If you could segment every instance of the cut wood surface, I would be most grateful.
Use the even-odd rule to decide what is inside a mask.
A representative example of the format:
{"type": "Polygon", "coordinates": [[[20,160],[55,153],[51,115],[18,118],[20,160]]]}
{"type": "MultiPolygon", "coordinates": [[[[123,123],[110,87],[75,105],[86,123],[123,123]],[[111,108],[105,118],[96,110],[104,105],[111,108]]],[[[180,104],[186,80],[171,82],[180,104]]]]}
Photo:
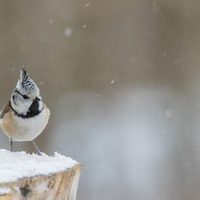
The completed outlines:
{"type": "Polygon", "coordinates": [[[4,150],[0,150],[0,156],[3,156],[4,163],[0,161],[0,200],[60,200],[75,200],[76,198],[77,189],[82,165],[71,159],[60,155],[61,154],[56,154],[56,156],[52,157],[45,155],[40,156],[27,154],[23,152],[12,153],[4,150]],[[4,156],[9,156],[5,163],[4,156]],[[19,170],[18,167],[23,168],[19,170]],[[46,166],[46,173],[45,170],[45,164],[46,166]],[[30,176],[26,175],[30,173],[30,176]],[[7,163],[8,159],[10,161],[7,163]],[[18,163],[16,162],[18,159],[18,163]]]}

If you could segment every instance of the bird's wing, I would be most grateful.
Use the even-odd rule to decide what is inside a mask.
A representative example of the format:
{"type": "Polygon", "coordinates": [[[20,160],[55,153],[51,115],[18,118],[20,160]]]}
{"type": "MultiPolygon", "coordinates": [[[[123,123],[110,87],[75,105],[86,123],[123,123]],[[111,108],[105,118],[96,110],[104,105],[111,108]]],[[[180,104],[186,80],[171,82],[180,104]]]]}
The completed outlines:
{"type": "Polygon", "coordinates": [[[3,107],[3,109],[0,114],[0,118],[2,119],[3,118],[5,114],[9,112],[11,108],[9,102],[3,107]]]}

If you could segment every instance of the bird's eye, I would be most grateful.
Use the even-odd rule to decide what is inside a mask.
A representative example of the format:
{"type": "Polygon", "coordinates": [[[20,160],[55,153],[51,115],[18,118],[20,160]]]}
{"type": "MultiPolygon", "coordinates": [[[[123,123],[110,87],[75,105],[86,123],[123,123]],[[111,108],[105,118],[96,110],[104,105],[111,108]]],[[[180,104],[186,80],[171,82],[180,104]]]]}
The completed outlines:
{"type": "Polygon", "coordinates": [[[23,95],[21,96],[25,99],[28,99],[28,96],[27,95],[23,95]]]}

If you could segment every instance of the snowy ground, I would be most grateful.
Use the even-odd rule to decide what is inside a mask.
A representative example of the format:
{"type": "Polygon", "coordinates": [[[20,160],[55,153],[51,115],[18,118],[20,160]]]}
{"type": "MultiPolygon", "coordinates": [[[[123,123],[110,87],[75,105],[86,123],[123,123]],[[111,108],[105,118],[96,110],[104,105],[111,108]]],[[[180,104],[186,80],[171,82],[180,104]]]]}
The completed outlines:
{"type": "Polygon", "coordinates": [[[18,179],[26,177],[41,175],[46,175],[57,172],[65,170],[74,167],[77,163],[78,165],[77,161],[59,154],[60,153],[54,153],[54,156],[47,156],[46,154],[42,154],[42,156],[39,156],[35,154],[28,154],[24,152],[12,152],[5,150],[1,149],[0,152],[0,183],[12,182],[17,180],[18,179]]]}

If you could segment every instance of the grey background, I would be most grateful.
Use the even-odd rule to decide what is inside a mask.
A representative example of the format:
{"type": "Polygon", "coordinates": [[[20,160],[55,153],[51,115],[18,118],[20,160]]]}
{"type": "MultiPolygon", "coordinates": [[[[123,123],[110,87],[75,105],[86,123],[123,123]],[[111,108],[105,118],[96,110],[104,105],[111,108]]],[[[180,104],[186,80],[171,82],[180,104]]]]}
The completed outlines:
{"type": "MultiPolygon", "coordinates": [[[[100,0],[55,0],[9,0],[11,1],[0,1],[0,99],[1,108],[7,102],[17,82],[20,68],[24,64],[30,75],[40,88],[43,100],[51,108],[51,117],[48,125],[44,132],[35,140],[43,152],[52,155],[55,151],[75,159],[84,164],[79,185],[77,200],[119,200],[124,199],[133,200],[198,200],[200,195],[200,127],[199,123],[200,115],[200,1],[172,0],[100,0]]],[[[15,151],[34,152],[31,143],[15,143],[15,151]]],[[[9,149],[8,138],[2,133],[0,137],[0,148],[9,149]]]]}

